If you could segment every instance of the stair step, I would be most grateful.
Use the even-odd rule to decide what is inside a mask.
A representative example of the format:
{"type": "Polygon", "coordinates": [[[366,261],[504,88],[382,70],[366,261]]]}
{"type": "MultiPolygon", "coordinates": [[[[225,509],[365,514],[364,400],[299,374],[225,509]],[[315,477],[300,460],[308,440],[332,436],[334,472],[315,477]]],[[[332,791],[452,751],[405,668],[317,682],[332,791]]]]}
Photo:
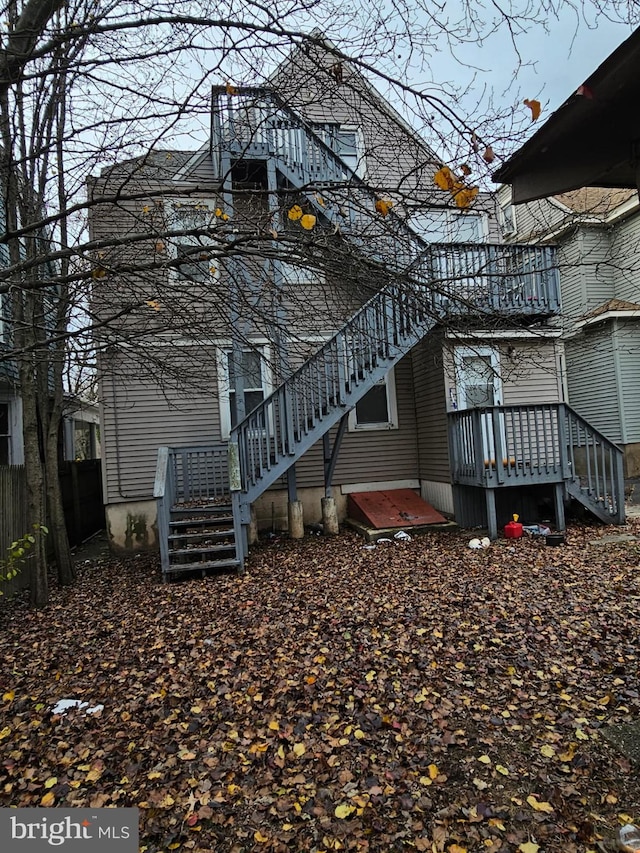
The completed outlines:
{"type": "Polygon", "coordinates": [[[200,554],[220,552],[235,549],[235,541],[228,544],[222,544],[203,547],[170,549],[169,554],[170,559],[174,556],[195,556],[200,554]]]}
{"type": "Polygon", "coordinates": [[[169,541],[184,540],[194,541],[198,539],[204,539],[209,538],[213,539],[217,538],[232,537],[234,536],[234,528],[226,529],[210,531],[203,531],[196,533],[182,533],[170,534],[168,538],[169,541]]]}
{"type": "Polygon", "coordinates": [[[185,519],[170,519],[170,527],[175,528],[182,528],[206,525],[211,525],[212,523],[223,522],[228,523],[233,521],[233,516],[231,515],[212,516],[203,518],[199,518],[201,517],[185,519]]]}
{"type": "Polygon", "coordinates": [[[171,564],[165,574],[174,574],[197,571],[204,571],[209,569],[228,568],[236,568],[240,566],[240,559],[231,558],[229,559],[180,564],[171,564]]]}

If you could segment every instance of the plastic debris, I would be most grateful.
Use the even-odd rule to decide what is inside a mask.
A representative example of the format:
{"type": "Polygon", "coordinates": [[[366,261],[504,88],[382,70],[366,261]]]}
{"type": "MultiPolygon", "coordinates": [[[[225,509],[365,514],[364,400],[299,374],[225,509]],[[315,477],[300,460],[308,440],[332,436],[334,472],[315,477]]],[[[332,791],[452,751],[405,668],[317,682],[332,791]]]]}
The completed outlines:
{"type": "Polygon", "coordinates": [[[535,524],[531,525],[523,525],[523,531],[532,536],[548,536],[551,532],[550,528],[545,525],[539,524],[535,524]]]}
{"type": "Polygon", "coordinates": [[[400,530],[394,535],[394,539],[398,540],[399,541],[407,541],[407,542],[412,540],[412,537],[404,531],[400,530]]]}
{"type": "Polygon", "coordinates": [[[491,541],[488,537],[484,537],[480,540],[481,542],[481,546],[484,550],[485,549],[489,548],[491,545],[491,541]]]}
{"type": "Polygon", "coordinates": [[[362,545],[362,550],[375,550],[376,546],[375,543],[371,543],[373,544],[367,544],[363,546],[362,545]]]}
{"type": "Polygon", "coordinates": [[[483,548],[482,543],[480,539],[478,538],[474,538],[469,541],[468,546],[469,548],[475,550],[479,550],[483,548]]]}
{"type": "Polygon", "coordinates": [[[627,824],[619,828],[617,835],[617,848],[625,853],[640,853],[640,827],[632,824],[627,824]]]}
{"type": "Polygon", "coordinates": [[[376,544],[383,543],[391,543],[393,540],[389,538],[378,538],[376,544]]]}
{"type": "Polygon", "coordinates": [[[88,702],[77,699],[61,699],[52,707],[51,712],[53,714],[64,714],[69,710],[73,709],[84,710],[84,714],[94,714],[104,709],[104,704],[99,704],[90,707],[88,702]]]}

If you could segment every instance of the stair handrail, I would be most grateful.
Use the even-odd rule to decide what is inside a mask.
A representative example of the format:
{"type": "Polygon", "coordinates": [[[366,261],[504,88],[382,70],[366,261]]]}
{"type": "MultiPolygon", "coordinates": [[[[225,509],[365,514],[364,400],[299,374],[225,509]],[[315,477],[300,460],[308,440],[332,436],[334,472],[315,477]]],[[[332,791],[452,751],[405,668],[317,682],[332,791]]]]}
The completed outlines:
{"type": "Polygon", "coordinates": [[[169,555],[170,511],[175,497],[174,492],[175,484],[170,463],[171,448],[162,445],[158,450],[153,496],[157,503],[157,534],[159,542],[162,570],[167,572],[169,565],[169,555]]]}

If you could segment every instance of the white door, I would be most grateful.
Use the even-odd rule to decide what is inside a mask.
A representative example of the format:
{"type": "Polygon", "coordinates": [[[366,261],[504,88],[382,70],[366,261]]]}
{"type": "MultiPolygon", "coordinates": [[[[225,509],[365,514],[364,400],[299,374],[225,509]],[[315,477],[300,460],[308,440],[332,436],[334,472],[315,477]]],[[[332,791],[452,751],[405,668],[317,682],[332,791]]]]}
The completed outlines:
{"type": "MultiPolygon", "coordinates": [[[[502,405],[502,386],[498,350],[488,347],[458,347],[455,353],[456,379],[458,403],[459,409],[482,408],[502,405]]],[[[493,417],[497,417],[501,436],[503,453],[505,446],[504,416],[500,413],[491,412],[481,415],[482,444],[485,463],[495,461],[495,447],[493,417]]]]}

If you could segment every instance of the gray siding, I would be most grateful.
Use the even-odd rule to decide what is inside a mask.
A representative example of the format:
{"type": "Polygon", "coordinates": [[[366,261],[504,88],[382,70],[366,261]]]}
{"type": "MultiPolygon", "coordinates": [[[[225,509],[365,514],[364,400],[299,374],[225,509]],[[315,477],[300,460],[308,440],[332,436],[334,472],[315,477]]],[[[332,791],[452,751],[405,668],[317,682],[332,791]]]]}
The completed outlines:
{"type": "Polygon", "coordinates": [[[625,443],[640,443],[640,320],[617,320],[614,335],[614,344],[616,348],[619,364],[620,389],[624,414],[624,433],[620,439],[625,443]]]}
{"type": "Polygon", "coordinates": [[[107,504],[152,498],[158,446],[184,446],[192,444],[213,443],[220,440],[219,416],[216,395],[217,388],[214,370],[210,369],[209,391],[207,385],[207,359],[202,357],[202,385],[197,389],[156,370],[155,378],[149,365],[138,364],[136,354],[121,353],[117,356],[101,357],[99,366],[100,392],[103,413],[102,432],[105,478],[104,489],[107,504]]]}
{"type": "Polygon", "coordinates": [[[419,461],[419,478],[438,482],[450,482],[450,471],[444,373],[442,353],[443,337],[441,333],[434,333],[413,349],[412,353],[419,461]]]}
{"type": "MultiPolygon", "coordinates": [[[[333,481],[334,485],[407,479],[417,478],[418,458],[413,381],[410,357],[405,357],[395,368],[396,393],[398,410],[398,429],[347,432],[343,440],[333,481]]],[[[319,442],[298,461],[296,468],[297,482],[300,487],[323,486],[322,442],[319,442]]],[[[336,433],[332,430],[332,441],[336,433]]]]}
{"type": "Polygon", "coordinates": [[[583,334],[565,341],[569,403],[578,413],[602,432],[612,441],[617,442],[621,441],[620,417],[612,340],[608,323],[601,327],[588,330],[583,334]]]}
{"type": "Polygon", "coordinates": [[[636,214],[622,221],[615,227],[612,238],[612,261],[615,265],[614,275],[615,279],[615,298],[640,304],[640,213],[636,214]]]}

